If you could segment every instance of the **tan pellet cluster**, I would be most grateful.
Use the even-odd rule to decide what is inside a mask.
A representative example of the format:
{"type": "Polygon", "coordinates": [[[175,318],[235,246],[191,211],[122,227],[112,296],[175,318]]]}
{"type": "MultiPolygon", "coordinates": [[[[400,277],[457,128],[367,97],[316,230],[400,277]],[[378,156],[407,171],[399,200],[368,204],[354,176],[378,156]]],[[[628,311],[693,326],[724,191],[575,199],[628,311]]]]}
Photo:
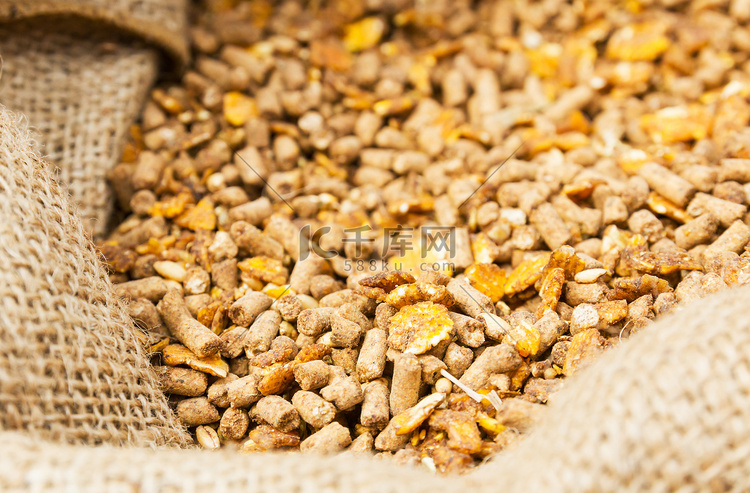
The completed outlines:
{"type": "Polygon", "coordinates": [[[482,1],[236,2],[209,0],[195,5],[191,35],[195,58],[180,80],[154,88],[110,180],[124,219],[98,246],[114,284],[150,351],[159,383],[199,445],[208,449],[235,448],[245,453],[273,450],[368,453],[445,472],[465,471],[524,436],[566,379],[658,318],[713,292],[750,282],[750,39],[744,2],[482,1]]]}

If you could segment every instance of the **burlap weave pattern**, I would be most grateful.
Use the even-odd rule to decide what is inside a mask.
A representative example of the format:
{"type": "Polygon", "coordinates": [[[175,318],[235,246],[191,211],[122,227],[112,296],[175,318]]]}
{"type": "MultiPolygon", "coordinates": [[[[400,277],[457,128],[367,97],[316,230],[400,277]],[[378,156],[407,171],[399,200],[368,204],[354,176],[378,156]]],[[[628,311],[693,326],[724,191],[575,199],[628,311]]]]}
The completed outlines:
{"type": "Polygon", "coordinates": [[[167,51],[179,65],[184,65],[189,55],[189,49],[185,33],[187,22],[185,11],[186,0],[0,0],[0,22],[9,22],[41,16],[57,16],[74,17],[95,20],[101,24],[109,24],[121,30],[132,33],[167,51]]]}
{"type": "Polygon", "coordinates": [[[54,440],[91,445],[104,442],[114,444],[153,445],[168,443],[185,444],[186,437],[149,371],[147,358],[136,339],[134,326],[113,294],[109,280],[67,199],[53,180],[45,162],[33,151],[27,131],[19,125],[19,118],[3,108],[0,112],[0,245],[0,422],[0,430],[26,430],[29,434],[54,440]]]}
{"type": "Polygon", "coordinates": [[[0,100],[9,108],[25,115],[32,127],[38,131],[42,152],[58,169],[58,179],[66,185],[79,209],[89,231],[101,234],[111,211],[111,199],[106,178],[107,172],[118,160],[126,134],[156,76],[156,53],[149,48],[118,45],[101,46],[101,38],[82,39],[78,34],[51,31],[43,26],[22,24],[0,27],[0,51],[4,61],[3,74],[0,84],[0,100]]]}
{"type": "Polygon", "coordinates": [[[38,129],[41,150],[58,169],[60,182],[66,185],[79,208],[88,230],[95,235],[104,233],[111,211],[111,198],[105,176],[119,158],[126,133],[136,117],[156,76],[159,58],[155,47],[164,48],[178,67],[187,61],[185,0],[95,0],[61,1],[49,0],[22,1],[0,0],[0,53],[3,58],[3,76],[0,83],[0,101],[9,108],[27,116],[32,127],[38,129]],[[137,36],[143,41],[118,43],[119,38],[128,34],[137,36]]]}

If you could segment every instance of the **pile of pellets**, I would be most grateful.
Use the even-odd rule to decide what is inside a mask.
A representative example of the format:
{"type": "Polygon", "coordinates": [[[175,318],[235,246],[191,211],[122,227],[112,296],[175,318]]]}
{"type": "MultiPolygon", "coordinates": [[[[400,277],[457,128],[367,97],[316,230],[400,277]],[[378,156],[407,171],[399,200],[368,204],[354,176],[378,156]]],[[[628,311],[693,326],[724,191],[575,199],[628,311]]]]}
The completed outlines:
{"type": "Polygon", "coordinates": [[[118,294],[124,297],[176,413],[204,448],[233,447],[245,453],[274,450],[368,453],[445,472],[465,471],[524,436],[565,379],[660,316],[707,294],[749,282],[750,108],[750,3],[746,0],[581,2],[508,0],[480,1],[334,0],[330,1],[204,0],[192,13],[193,62],[179,81],[155,88],[110,179],[123,217],[110,236],[98,244],[118,294]]]}

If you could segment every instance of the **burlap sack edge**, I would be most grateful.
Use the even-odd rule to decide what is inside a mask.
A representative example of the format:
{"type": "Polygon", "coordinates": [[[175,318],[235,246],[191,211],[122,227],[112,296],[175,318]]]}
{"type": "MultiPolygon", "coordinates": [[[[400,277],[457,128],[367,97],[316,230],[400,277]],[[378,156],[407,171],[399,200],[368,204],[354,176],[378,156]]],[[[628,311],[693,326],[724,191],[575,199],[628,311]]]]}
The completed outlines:
{"type": "Polygon", "coordinates": [[[72,0],[50,0],[31,2],[27,0],[0,0],[0,23],[4,23],[44,16],[61,16],[74,17],[106,23],[126,32],[141,37],[146,41],[164,50],[179,71],[184,70],[190,57],[190,51],[187,34],[187,18],[176,19],[178,26],[173,31],[163,24],[136,17],[119,10],[110,10],[104,7],[82,4],[72,0]]]}

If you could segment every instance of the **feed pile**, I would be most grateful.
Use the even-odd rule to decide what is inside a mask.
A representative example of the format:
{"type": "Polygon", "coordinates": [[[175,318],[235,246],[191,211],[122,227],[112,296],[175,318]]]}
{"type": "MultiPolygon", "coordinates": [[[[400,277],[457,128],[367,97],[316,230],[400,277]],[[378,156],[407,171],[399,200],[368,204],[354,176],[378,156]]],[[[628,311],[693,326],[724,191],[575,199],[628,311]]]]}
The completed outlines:
{"type": "Polygon", "coordinates": [[[195,60],[180,82],[155,88],[111,181],[125,218],[99,248],[152,356],[162,383],[182,421],[204,448],[235,447],[246,452],[277,450],[373,452],[447,472],[462,471],[509,445],[530,429],[550,396],[589,361],[685,302],[748,281],[750,151],[748,58],[750,6],[742,2],[649,4],[637,2],[510,2],[410,2],[388,1],[313,3],[215,0],[195,10],[191,34],[195,60]]]}

